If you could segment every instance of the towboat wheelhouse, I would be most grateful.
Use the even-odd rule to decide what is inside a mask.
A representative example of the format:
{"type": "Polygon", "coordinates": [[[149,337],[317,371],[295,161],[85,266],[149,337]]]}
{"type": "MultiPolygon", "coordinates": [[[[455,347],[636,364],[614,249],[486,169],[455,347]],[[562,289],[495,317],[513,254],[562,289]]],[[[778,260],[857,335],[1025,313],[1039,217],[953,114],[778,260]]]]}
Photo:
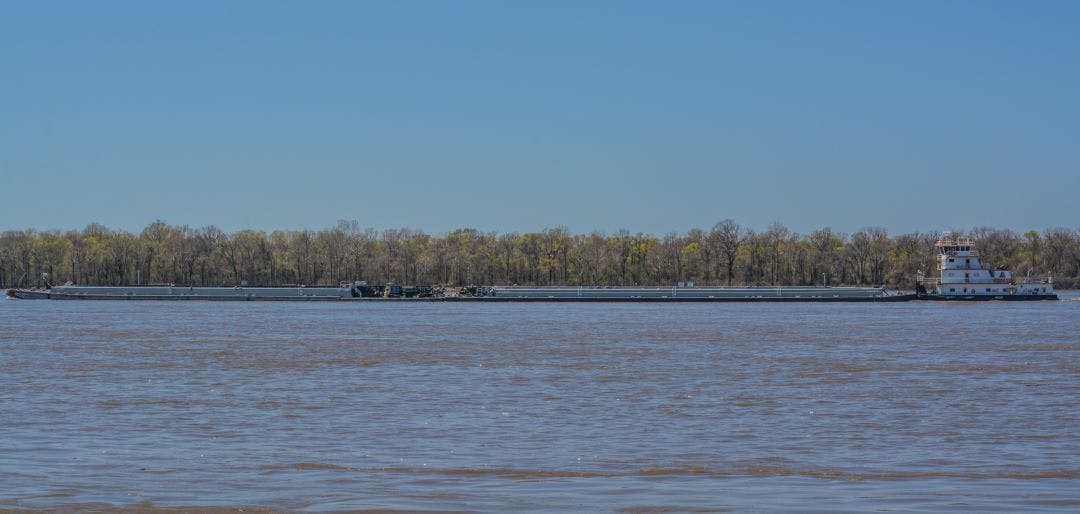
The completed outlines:
{"type": "Polygon", "coordinates": [[[1030,277],[1018,278],[1006,269],[985,269],[972,239],[941,239],[934,244],[939,276],[937,280],[926,280],[920,275],[917,287],[921,293],[939,296],[945,299],[1055,299],[1051,277],[1030,277]]]}

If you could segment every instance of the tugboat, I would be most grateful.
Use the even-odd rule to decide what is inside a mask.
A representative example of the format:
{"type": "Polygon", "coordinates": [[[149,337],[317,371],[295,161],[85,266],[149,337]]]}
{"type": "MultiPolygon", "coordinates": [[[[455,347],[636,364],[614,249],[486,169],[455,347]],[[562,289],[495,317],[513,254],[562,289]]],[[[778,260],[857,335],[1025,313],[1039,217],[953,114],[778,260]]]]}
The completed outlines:
{"type": "Polygon", "coordinates": [[[980,300],[1058,300],[1053,288],[1052,276],[1016,278],[1010,271],[1003,269],[984,269],[973,239],[954,239],[945,238],[934,243],[939,273],[939,279],[925,279],[920,271],[916,284],[916,295],[918,299],[971,301],[980,300]]]}

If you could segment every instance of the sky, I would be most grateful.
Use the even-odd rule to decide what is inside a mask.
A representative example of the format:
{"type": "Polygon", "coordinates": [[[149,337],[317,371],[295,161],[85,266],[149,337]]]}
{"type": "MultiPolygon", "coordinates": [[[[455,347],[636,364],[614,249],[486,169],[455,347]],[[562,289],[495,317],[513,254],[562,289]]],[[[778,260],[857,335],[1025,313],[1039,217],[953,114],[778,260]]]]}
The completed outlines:
{"type": "Polygon", "coordinates": [[[394,1],[379,2],[142,2],[4,2],[0,11],[0,229],[79,229],[91,222],[135,232],[158,218],[177,225],[215,225],[225,230],[325,228],[344,218],[375,229],[412,228],[438,234],[463,226],[502,233],[565,226],[574,232],[629,230],[658,234],[710,226],[727,217],[760,231],[777,221],[802,234],[824,226],[848,232],[873,225],[897,233],[986,225],[1022,230],[1080,225],[1080,2],[907,1],[903,2],[705,1],[394,1]]]}

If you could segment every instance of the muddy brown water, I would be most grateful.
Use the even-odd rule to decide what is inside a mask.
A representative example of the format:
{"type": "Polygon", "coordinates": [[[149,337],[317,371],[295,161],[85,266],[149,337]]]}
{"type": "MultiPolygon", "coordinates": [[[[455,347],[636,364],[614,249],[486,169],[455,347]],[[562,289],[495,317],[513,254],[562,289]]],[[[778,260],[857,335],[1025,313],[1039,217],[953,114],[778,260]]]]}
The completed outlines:
{"type": "Polygon", "coordinates": [[[1059,302],[852,304],[470,304],[439,303],[115,302],[0,301],[0,509],[125,511],[204,510],[410,511],[841,512],[1076,512],[1080,506],[1080,296],[1066,293],[1059,302]]]}

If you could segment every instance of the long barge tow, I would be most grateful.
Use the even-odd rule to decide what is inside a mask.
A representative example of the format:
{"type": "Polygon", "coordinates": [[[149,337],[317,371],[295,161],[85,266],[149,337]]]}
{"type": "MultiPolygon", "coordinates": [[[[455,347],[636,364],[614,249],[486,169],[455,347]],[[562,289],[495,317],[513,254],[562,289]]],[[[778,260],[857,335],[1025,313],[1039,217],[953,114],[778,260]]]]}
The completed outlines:
{"type": "Polygon", "coordinates": [[[765,286],[737,288],[621,287],[588,288],[566,287],[471,287],[444,293],[405,296],[396,294],[362,295],[353,287],[150,287],[60,286],[43,289],[10,289],[5,293],[9,299],[34,300],[145,300],[172,301],[314,301],[435,302],[548,303],[710,303],[755,302],[778,303],[818,302],[826,303],[903,302],[918,300],[937,301],[1011,301],[1058,300],[1056,294],[992,294],[945,295],[925,292],[921,286],[917,293],[905,293],[878,288],[785,286],[781,287],[765,286]]]}
{"type": "Polygon", "coordinates": [[[230,287],[203,287],[166,285],[146,286],[49,286],[47,274],[42,276],[42,289],[12,289],[7,291],[7,297],[18,299],[91,300],[203,300],[226,301],[371,301],[542,302],[706,303],[711,302],[902,302],[914,300],[963,301],[997,300],[1002,301],[1057,300],[1051,277],[1015,277],[1006,269],[985,267],[972,239],[945,239],[935,242],[939,279],[926,279],[920,274],[916,281],[914,293],[907,294],[876,287],[764,286],[725,287],[694,287],[692,283],[653,287],[588,287],[476,286],[447,290],[425,286],[369,285],[365,282],[341,283],[337,286],[250,287],[245,285],[230,287]]]}
{"type": "Polygon", "coordinates": [[[203,287],[166,285],[158,286],[53,286],[40,289],[12,289],[7,292],[8,297],[20,299],[81,300],[192,300],[215,301],[435,301],[458,302],[613,302],[634,303],[777,302],[894,302],[914,299],[915,295],[897,293],[883,288],[855,287],[778,286],[714,287],[675,286],[671,287],[531,287],[501,286],[473,287],[449,290],[437,288],[404,288],[400,286],[369,286],[363,283],[343,283],[338,286],[314,287],[203,287]]]}

